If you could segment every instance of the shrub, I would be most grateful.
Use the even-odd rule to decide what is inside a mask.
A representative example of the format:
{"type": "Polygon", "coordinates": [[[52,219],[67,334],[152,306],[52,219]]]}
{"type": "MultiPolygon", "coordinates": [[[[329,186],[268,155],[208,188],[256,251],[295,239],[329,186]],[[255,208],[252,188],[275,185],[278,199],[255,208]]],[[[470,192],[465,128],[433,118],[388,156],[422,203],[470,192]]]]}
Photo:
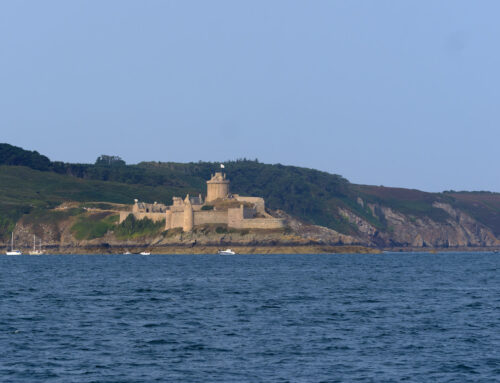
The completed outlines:
{"type": "Polygon", "coordinates": [[[153,236],[158,234],[162,232],[165,226],[165,220],[155,222],[148,218],[144,218],[138,221],[131,213],[122,223],[116,226],[115,230],[115,234],[118,238],[122,239],[131,238],[131,239],[140,237],[153,236]]]}
{"type": "Polygon", "coordinates": [[[226,227],[218,226],[217,225],[216,230],[215,228],[216,233],[221,234],[228,233],[228,231],[226,227]]]}

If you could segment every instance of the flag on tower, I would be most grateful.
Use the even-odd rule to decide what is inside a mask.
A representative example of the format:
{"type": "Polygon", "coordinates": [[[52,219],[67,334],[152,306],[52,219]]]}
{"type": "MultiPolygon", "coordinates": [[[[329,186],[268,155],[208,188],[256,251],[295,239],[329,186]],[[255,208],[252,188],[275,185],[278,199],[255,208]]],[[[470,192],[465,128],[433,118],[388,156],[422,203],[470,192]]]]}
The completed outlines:
{"type": "Polygon", "coordinates": [[[223,170],[225,168],[224,164],[221,163],[220,166],[223,170]]]}

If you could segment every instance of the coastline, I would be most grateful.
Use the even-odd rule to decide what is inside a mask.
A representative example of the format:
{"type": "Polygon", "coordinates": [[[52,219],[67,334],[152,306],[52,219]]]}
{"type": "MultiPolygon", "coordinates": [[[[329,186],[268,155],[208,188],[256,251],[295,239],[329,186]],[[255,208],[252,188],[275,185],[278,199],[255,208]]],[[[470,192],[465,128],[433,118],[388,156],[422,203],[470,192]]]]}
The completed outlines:
{"type": "MultiPolygon", "coordinates": [[[[121,246],[96,246],[92,245],[84,246],[48,246],[44,249],[46,253],[55,255],[64,254],[123,254],[127,251],[138,254],[143,251],[147,251],[153,254],[217,254],[217,251],[221,249],[230,248],[238,254],[339,254],[381,254],[383,250],[362,246],[342,246],[320,245],[299,245],[295,246],[285,245],[272,245],[268,246],[264,245],[255,246],[229,245],[225,245],[218,246],[209,245],[189,246],[176,245],[162,246],[131,246],[127,247],[121,246]]],[[[1,253],[6,253],[4,248],[1,253]]]]}
{"type": "MultiPolygon", "coordinates": [[[[167,245],[145,246],[131,245],[133,246],[113,245],[89,245],[80,246],[48,246],[44,249],[46,254],[56,255],[67,254],[123,254],[128,251],[135,254],[145,251],[155,254],[217,254],[217,251],[221,249],[230,248],[238,254],[281,254],[286,255],[301,254],[305,255],[310,254],[372,254],[395,253],[412,253],[410,252],[435,254],[436,253],[446,253],[469,252],[473,253],[490,252],[500,252],[500,248],[484,247],[431,248],[373,248],[364,246],[350,245],[323,245],[319,244],[307,245],[261,245],[251,246],[247,245],[227,244],[217,246],[215,245],[196,245],[192,246],[182,245],[167,245]]],[[[8,248],[2,247],[2,256],[8,248]]],[[[22,253],[27,255],[28,251],[22,253]]]]}

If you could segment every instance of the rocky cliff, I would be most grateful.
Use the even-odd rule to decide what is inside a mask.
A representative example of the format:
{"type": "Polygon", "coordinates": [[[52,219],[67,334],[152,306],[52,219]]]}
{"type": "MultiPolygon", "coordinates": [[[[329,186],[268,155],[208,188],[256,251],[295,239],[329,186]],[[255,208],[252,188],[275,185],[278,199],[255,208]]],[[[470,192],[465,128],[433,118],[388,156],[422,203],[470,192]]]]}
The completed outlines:
{"type": "MultiPolygon", "coordinates": [[[[421,217],[403,213],[388,207],[378,204],[366,204],[372,215],[379,222],[384,222],[384,229],[380,229],[351,211],[340,207],[339,212],[349,223],[357,228],[358,233],[357,238],[365,245],[381,247],[407,247],[418,248],[422,247],[443,248],[490,247],[500,247],[500,239],[496,237],[492,230],[466,213],[453,207],[449,204],[435,201],[432,206],[443,211],[447,216],[436,221],[427,216],[421,217]]],[[[361,199],[357,203],[364,203],[361,199]]]]}

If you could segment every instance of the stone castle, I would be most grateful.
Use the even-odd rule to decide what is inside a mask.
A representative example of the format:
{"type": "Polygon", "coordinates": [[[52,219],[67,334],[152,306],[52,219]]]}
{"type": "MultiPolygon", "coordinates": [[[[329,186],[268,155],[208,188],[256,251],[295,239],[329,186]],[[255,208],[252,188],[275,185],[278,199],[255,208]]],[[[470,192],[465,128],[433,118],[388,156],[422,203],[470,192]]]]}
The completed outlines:
{"type": "Polygon", "coordinates": [[[244,229],[278,229],[286,227],[283,219],[275,218],[266,212],[264,199],[259,197],[245,197],[230,193],[230,182],[222,172],[216,172],[207,183],[207,193],[205,201],[200,193],[198,197],[187,196],[183,199],[179,197],[173,197],[173,204],[169,206],[155,202],[151,204],[140,202],[136,199],[131,211],[120,212],[120,224],[131,214],[137,219],[149,218],[154,221],[165,220],[165,230],[176,228],[181,228],[186,232],[192,231],[195,226],[211,224],[220,224],[225,225],[229,228],[244,229]]]}

